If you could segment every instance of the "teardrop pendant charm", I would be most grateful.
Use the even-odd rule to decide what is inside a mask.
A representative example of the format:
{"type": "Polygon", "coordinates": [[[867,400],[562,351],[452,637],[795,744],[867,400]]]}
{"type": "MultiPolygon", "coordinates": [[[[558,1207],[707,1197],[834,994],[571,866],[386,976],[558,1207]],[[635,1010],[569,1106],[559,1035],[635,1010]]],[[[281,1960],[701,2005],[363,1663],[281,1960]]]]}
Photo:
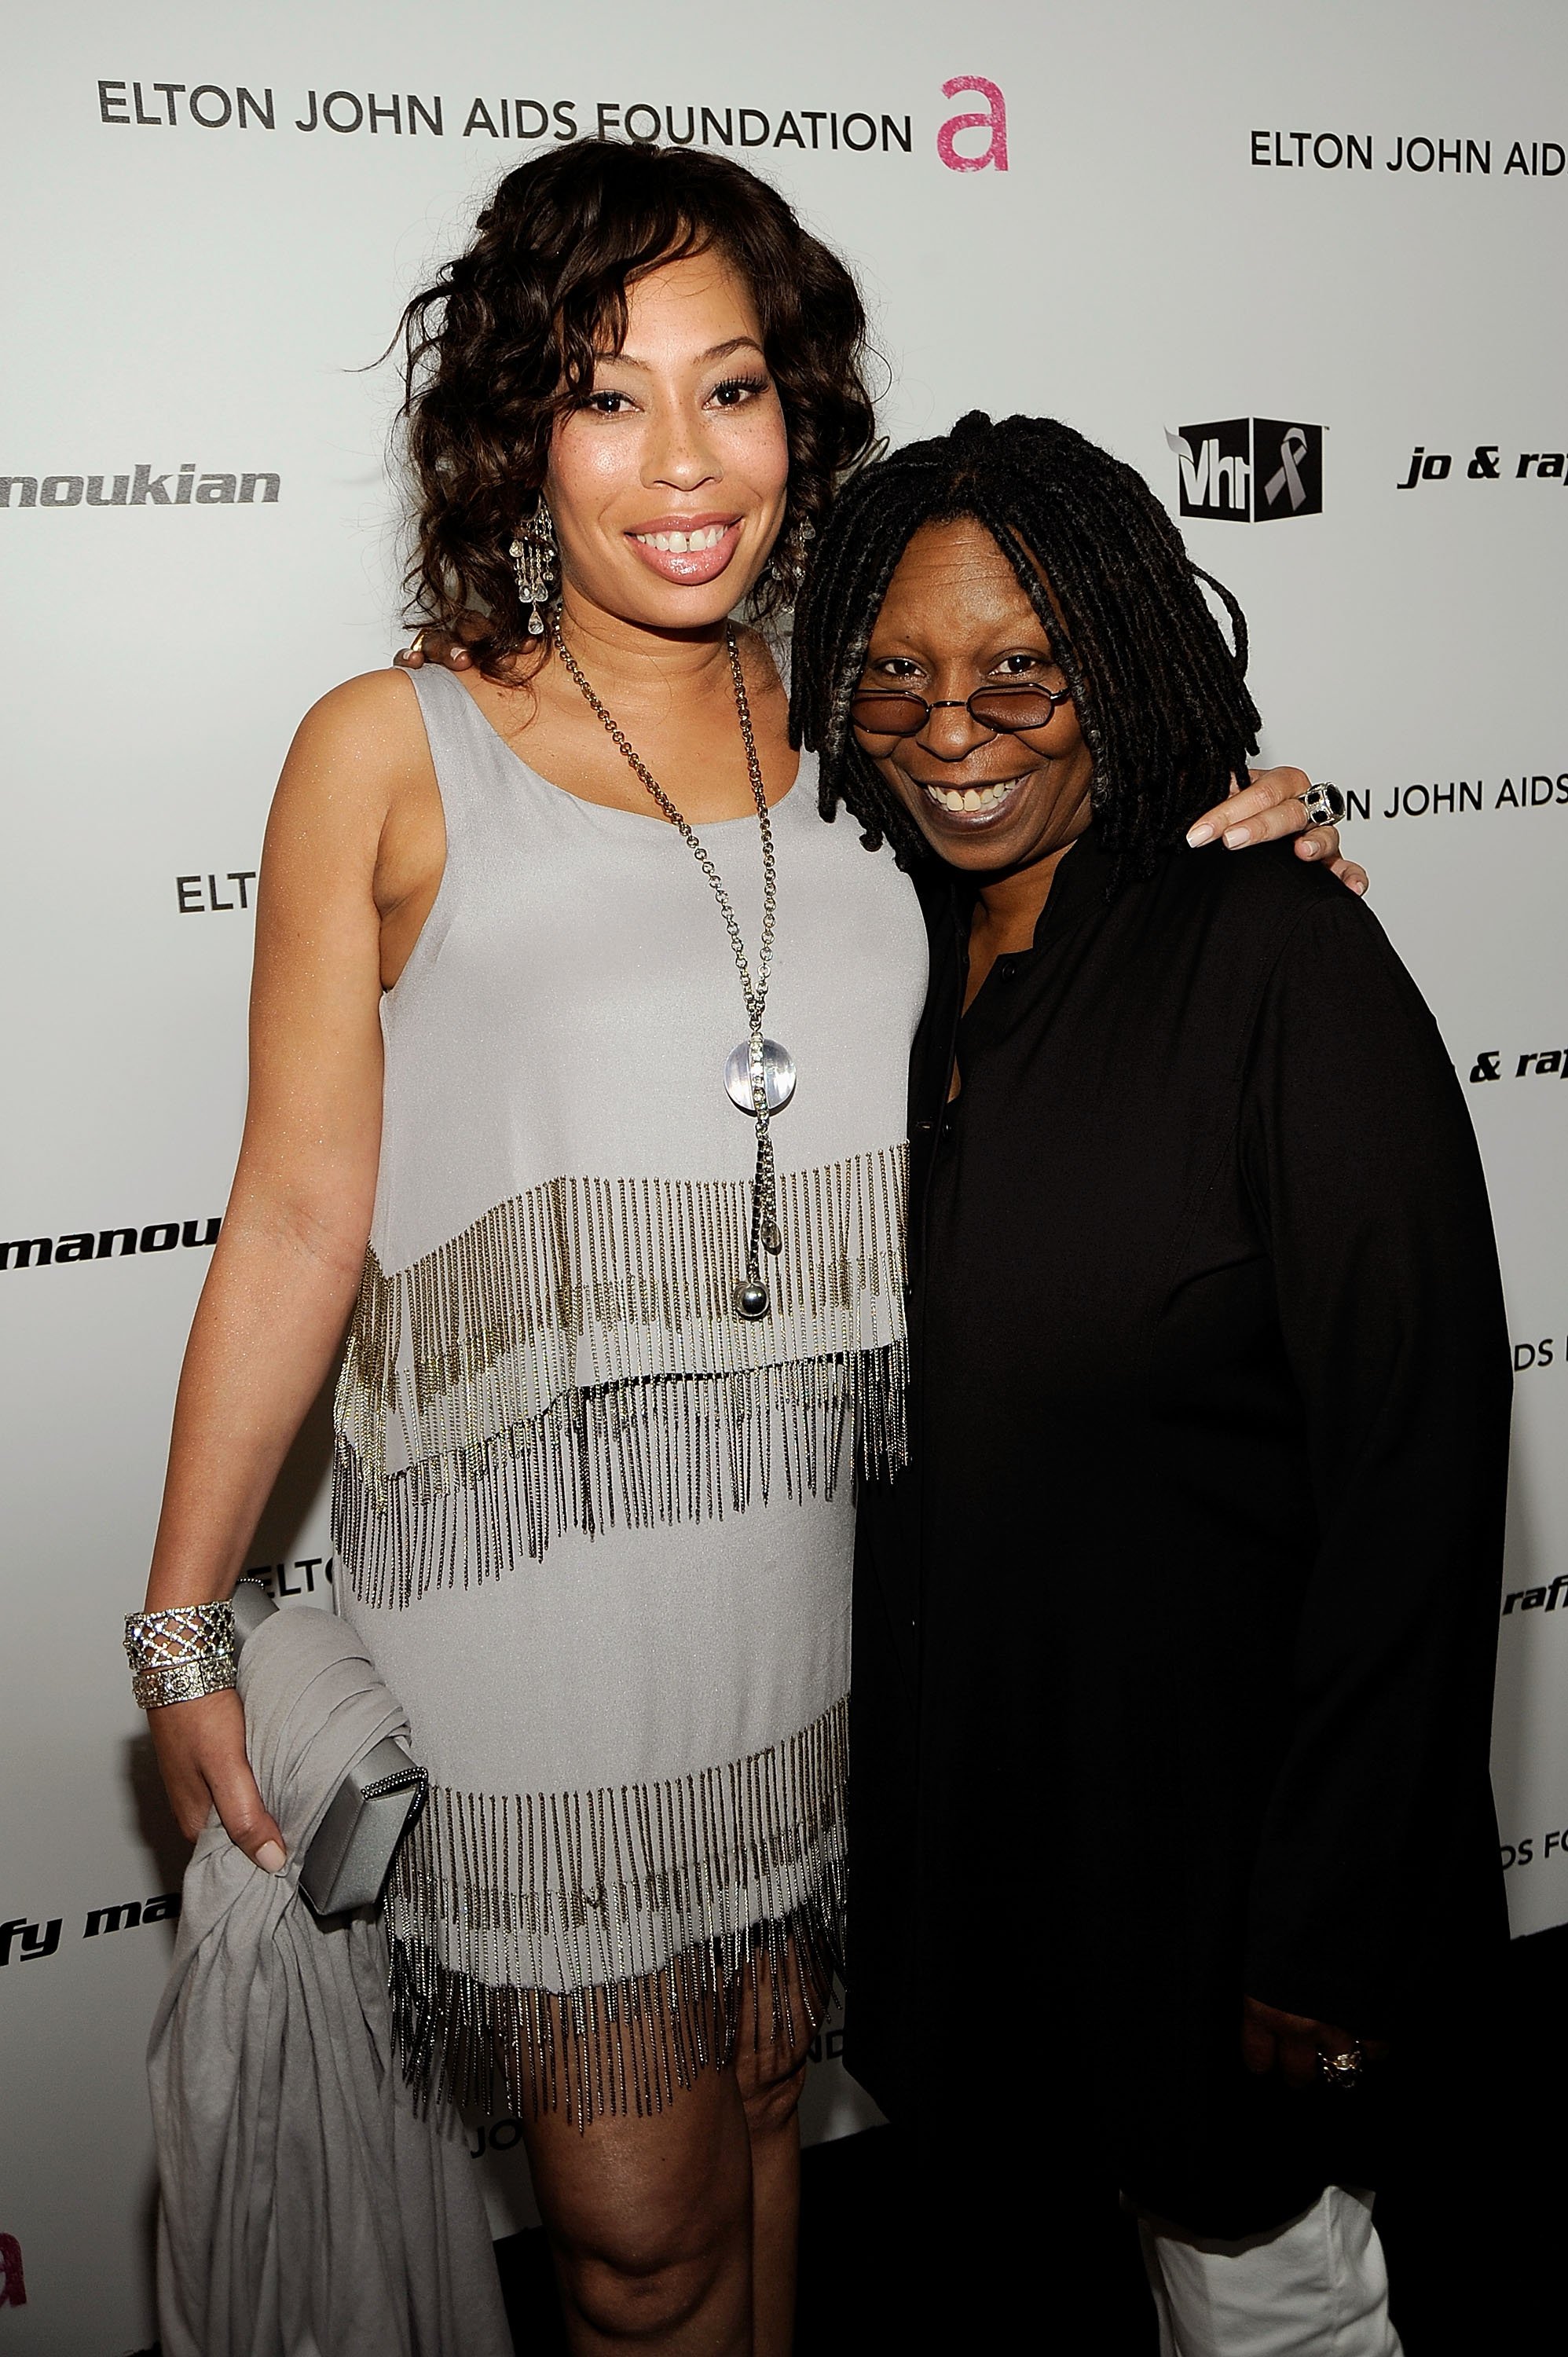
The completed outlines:
{"type": "Polygon", "coordinates": [[[544,625],[538,608],[534,607],[531,611],[528,625],[528,635],[536,638],[544,636],[544,625]]]}
{"type": "Polygon", "coordinates": [[[741,1318],[749,1322],[756,1322],[768,1316],[770,1307],[768,1288],[760,1279],[748,1277],[736,1284],[733,1298],[736,1312],[741,1318]]]}

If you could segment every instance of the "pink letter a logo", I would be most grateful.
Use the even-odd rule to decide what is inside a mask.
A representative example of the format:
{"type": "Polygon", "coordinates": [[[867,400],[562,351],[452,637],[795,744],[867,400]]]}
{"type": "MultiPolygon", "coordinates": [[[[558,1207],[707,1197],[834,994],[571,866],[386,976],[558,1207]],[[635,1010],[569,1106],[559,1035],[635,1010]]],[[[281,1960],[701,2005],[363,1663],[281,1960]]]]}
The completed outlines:
{"type": "Polygon", "coordinates": [[[1004,172],[1008,167],[1005,101],[1000,87],[980,76],[959,76],[943,83],[943,96],[951,98],[964,91],[975,91],[986,100],[988,112],[960,114],[946,121],[938,131],[937,143],[940,158],[949,170],[969,173],[990,167],[1004,172]],[[960,153],[955,143],[957,134],[971,129],[987,130],[992,135],[986,149],[976,156],[960,153]]]}

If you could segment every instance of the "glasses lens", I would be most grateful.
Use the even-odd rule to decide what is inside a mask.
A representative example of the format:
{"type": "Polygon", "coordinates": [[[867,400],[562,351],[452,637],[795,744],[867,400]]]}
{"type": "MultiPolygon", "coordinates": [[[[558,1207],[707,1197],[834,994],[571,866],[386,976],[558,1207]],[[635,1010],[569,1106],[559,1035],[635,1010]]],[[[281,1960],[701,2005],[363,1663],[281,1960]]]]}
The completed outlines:
{"type": "Polygon", "coordinates": [[[1034,683],[1021,683],[1015,685],[1000,684],[981,690],[969,699],[969,708],[974,718],[983,726],[1000,732],[1029,731],[1047,726],[1056,708],[1050,694],[1034,683]]]}
{"type": "Polygon", "coordinates": [[[854,725],[871,734],[900,737],[919,733],[929,716],[927,703],[918,696],[892,692],[861,690],[851,700],[851,716],[854,725]]]}

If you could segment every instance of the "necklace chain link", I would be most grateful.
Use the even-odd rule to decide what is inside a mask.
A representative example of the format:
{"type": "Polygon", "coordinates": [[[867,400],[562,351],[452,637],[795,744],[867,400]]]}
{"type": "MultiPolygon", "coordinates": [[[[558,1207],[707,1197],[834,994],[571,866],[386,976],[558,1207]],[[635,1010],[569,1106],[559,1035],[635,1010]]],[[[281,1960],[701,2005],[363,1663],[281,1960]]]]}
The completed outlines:
{"type": "Polygon", "coordinates": [[[766,1315],[769,1304],[760,1275],[759,1251],[780,1252],[775,1168],[763,1061],[763,1022],[771,972],[777,904],[777,877],[771,822],[735,630],[727,622],[725,635],[735,700],[760,830],[764,889],[757,976],[754,982],[739,922],[717,866],[690,823],[653,775],[592,686],[567,645],[556,617],[553,617],[553,642],[575,686],[658,808],[690,848],[714,892],[729,937],[748,1017],[750,1080],[757,1140],[757,1163],[745,1284],[736,1288],[736,1306],[748,1319],[766,1315]]]}

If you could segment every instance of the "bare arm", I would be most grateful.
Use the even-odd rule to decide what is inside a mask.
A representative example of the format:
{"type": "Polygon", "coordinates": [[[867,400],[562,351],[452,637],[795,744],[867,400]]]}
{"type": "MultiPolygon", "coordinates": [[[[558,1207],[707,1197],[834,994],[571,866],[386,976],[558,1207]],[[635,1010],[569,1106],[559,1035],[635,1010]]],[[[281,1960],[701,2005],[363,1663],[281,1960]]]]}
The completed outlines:
{"type": "MultiPolygon", "coordinates": [[[[385,674],[336,690],[307,716],[288,755],[268,823],[258,893],[248,1111],[233,1190],[190,1335],[178,1390],[166,1482],[146,1597],[151,1609],[230,1596],[282,1461],[340,1345],[360,1277],[373,1201],[380,1146],[381,1065],[379,1006],[389,841],[425,755],[409,692],[385,674]]],[[[149,1716],[164,1776],[182,1829],[194,1836],[215,1802],[231,1837],[273,1871],[283,1863],[281,1835],[263,1807],[244,1757],[242,1713],[229,1692],[153,1710],[149,1716]]]]}

